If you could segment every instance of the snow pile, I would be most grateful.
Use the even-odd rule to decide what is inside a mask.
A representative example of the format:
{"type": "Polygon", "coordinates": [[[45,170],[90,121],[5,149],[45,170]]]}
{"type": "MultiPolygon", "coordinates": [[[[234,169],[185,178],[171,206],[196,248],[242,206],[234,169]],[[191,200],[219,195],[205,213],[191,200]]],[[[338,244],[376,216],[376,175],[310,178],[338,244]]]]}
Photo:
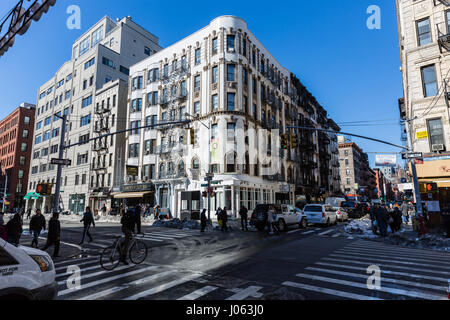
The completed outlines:
{"type": "Polygon", "coordinates": [[[356,220],[352,220],[349,224],[345,226],[345,232],[354,235],[358,235],[362,237],[363,238],[368,239],[377,238],[378,236],[373,233],[372,228],[372,224],[371,220],[366,218],[356,220]]]}
{"type": "Polygon", "coordinates": [[[429,249],[450,252],[450,238],[445,238],[441,235],[435,234],[427,234],[417,238],[417,233],[412,234],[414,235],[409,235],[405,233],[396,233],[388,236],[387,241],[393,244],[405,246],[412,247],[420,249],[429,249]]]}
{"type": "Polygon", "coordinates": [[[201,229],[201,226],[199,222],[194,220],[184,221],[179,220],[181,219],[176,218],[175,219],[167,220],[158,220],[154,221],[153,226],[156,227],[160,227],[171,228],[187,230],[197,230],[201,229]]]}

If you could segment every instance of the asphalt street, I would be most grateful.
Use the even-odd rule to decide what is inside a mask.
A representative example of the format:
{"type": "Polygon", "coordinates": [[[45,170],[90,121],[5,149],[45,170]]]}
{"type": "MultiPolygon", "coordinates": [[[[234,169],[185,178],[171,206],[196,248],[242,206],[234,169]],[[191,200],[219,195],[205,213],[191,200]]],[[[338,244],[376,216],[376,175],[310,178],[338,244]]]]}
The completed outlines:
{"type": "MultiPolygon", "coordinates": [[[[254,231],[245,232],[240,230],[224,233],[212,230],[202,234],[197,230],[182,230],[144,226],[142,239],[150,249],[145,263],[138,265],[120,266],[112,271],[102,270],[99,261],[99,254],[114,241],[114,236],[121,234],[119,225],[98,224],[91,231],[94,241],[79,246],[83,229],[79,223],[62,223],[62,256],[55,259],[59,292],[58,299],[99,299],[203,300],[252,300],[259,299],[278,300],[391,299],[447,299],[450,258],[448,253],[402,247],[377,242],[356,239],[345,233],[342,224],[330,227],[310,226],[305,229],[292,228],[277,237],[254,231]],[[74,278],[79,278],[81,286],[74,288],[70,285],[74,278]],[[77,266],[82,274],[73,274],[69,266],[77,266]],[[377,283],[372,276],[378,267],[380,272],[377,283]]],[[[22,236],[21,243],[28,246],[31,241],[30,236],[22,236]]],[[[41,240],[41,246],[45,241],[45,234],[41,240]]]]}

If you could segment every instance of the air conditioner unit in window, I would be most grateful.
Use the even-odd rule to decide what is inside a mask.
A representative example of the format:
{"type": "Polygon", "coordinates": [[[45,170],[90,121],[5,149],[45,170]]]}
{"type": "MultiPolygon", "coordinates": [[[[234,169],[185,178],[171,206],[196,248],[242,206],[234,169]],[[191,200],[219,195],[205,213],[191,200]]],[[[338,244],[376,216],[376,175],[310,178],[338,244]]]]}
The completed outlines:
{"type": "Polygon", "coordinates": [[[432,151],[435,152],[444,151],[444,145],[442,144],[433,144],[432,147],[432,151]]]}
{"type": "Polygon", "coordinates": [[[227,52],[231,53],[235,53],[235,49],[231,48],[227,50],[229,51],[227,52]]]}
{"type": "Polygon", "coordinates": [[[236,89],[237,85],[236,82],[227,82],[227,87],[232,89],[236,89]]]}

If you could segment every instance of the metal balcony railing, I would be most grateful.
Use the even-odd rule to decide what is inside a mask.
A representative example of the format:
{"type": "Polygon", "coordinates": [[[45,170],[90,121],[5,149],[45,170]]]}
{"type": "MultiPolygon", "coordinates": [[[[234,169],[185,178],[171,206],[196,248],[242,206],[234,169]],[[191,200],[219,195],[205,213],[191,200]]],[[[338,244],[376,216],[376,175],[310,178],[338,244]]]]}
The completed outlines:
{"type": "Polygon", "coordinates": [[[99,163],[92,163],[91,166],[91,170],[97,171],[102,170],[106,170],[107,167],[105,163],[101,162],[99,163]]]}
{"type": "Polygon", "coordinates": [[[450,51],[450,24],[447,22],[443,22],[436,25],[437,29],[438,39],[438,43],[441,54],[444,50],[446,51],[450,51]]]}
{"type": "Polygon", "coordinates": [[[98,144],[93,144],[92,147],[92,151],[97,152],[104,150],[108,150],[108,148],[109,148],[107,143],[96,143],[98,144]]]}

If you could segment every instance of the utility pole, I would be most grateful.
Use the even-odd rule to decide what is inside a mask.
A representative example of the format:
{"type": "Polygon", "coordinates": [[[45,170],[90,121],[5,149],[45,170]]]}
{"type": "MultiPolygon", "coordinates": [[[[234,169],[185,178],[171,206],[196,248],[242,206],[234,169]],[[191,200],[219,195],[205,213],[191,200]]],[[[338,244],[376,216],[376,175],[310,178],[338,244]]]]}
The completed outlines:
{"type": "Polygon", "coordinates": [[[5,181],[4,190],[3,199],[2,212],[5,213],[5,203],[7,194],[7,190],[8,176],[6,170],[5,173],[5,181]]]}
{"type": "MultiPolygon", "coordinates": [[[[62,165],[58,163],[57,168],[56,184],[55,191],[55,195],[53,201],[53,213],[58,213],[59,211],[59,207],[60,191],[61,183],[62,165]]],[[[61,119],[62,119],[62,123],[60,140],[59,149],[59,159],[62,159],[64,155],[64,142],[66,130],[66,124],[67,116],[64,114],[62,117],[56,114],[54,115],[61,119]]]]}

